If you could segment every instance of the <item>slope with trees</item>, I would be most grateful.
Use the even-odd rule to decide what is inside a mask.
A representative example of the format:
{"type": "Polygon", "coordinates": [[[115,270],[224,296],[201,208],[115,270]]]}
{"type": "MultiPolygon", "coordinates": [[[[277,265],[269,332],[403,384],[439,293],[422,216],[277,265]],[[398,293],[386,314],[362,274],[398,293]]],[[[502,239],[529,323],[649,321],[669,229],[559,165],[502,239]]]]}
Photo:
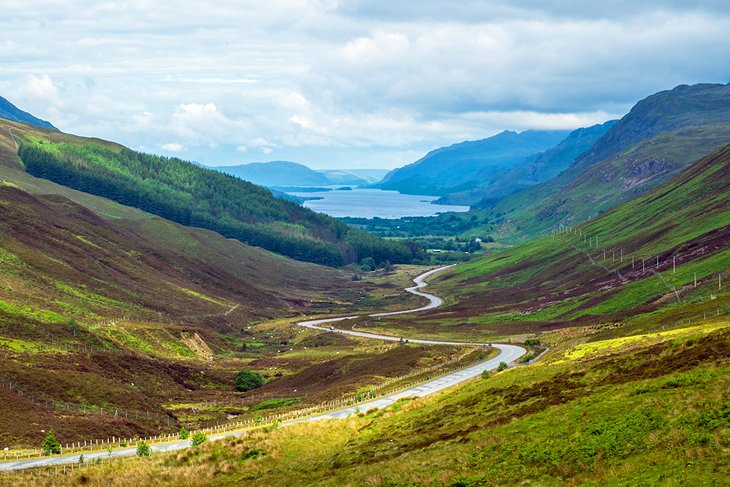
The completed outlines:
{"type": "Polygon", "coordinates": [[[270,191],[239,179],[177,159],[142,154],[119,146],[105,145],[91,141],[81,143],[35,138],[21,140],[18,154],[29,173],[81,191],[105,197],[125,205],[135,207],[182,224],[210,229],[231,238],[297,259],[332,266],[358,261],[370,255],[381,264],[387,260],[397,263],[409,262],[413,256],[410,248],[403,243],[384,240],[353,229],[328,216],[316,213],[299,205],[273,197],[270,191]]]}

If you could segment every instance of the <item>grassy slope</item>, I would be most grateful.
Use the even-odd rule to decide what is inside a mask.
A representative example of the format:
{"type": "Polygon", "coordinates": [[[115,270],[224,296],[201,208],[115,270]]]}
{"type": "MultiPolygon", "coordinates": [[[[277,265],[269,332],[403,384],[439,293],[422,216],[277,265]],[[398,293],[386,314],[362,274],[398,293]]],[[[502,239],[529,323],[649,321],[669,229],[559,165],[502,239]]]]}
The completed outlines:
{"type": "MultiPolygon", "coordinates": [[[[730,342],[727,316],[703,321],[700,326],[674,322],[728,304],[730,293],[714,290],[714,271],[728,269],[730,146],[702,160],[665,185],[570,232],[544,238],[456,268],[434,288],[449,295],[450,307],[431,312],[425,321],[402,316],[390,325],[430,332],[525,335],[537,331],[550,331],[542,338],[552,346],[549,356],[534,366],[514,369],[434,398],[401,403],[387,413],[373,413],[342,422],[290,427],[148,460],[133,460],[97,468],[53,482],[123,485],[149,483],[185,485],[211,484],[446,485],[479,485],[532,484],[644,485],[694,483],[713,485],[727,476],[730,411],[727,401],[730,342]],[[628,259],[660,255],[663,281],[652,272],[640,272],[628,259]],[[624,249],[624,262],[611,260],[612,249],[624,249]],[[583,238],[591,236],[601,243],[589,249],[583,238]],[[668,264],[672,256],[679,257],[676,275],[668,264]],[[677,301],[667,283],[677,287],[681,301],[677,301]],[[688,286],[697,271],[700,287],[688,286]],[[586,252],[598,262],[592,266],[586,252]],[[599,258],[605,248],[609,258],[599,258]]],[[[5,478],[14,483],[39,481],[23,475],[5,478]]]]}
{"type": "MultiPolygon", "coordinates": [[[[227,400],[239,396],[232,390],[233,377],[240,368],[249,367],[273,378],[275,373],[287,376],[304,373],[351,350],[353,343],[317,348],[317,353],[307,354],[307,342],[300,346],[291,339],[302,340],[314,334],[295,335],[290,326],[258,332],[258,326],[241,336],[241,327],[268,319],[348,306],[379,306],[379,299],[361,300],[365,289],[377,289],[383,294],[394,292],[395,284],[352,283],[350,273],[299,262],[227,239],[211,231],[182,226],[97,196],[82,193],[27,174],[18,161],[10,133],[44,137],[75,138],[3,120],[0,135],[0,364],[2,380],[14,382],[14,393],[2,388],[5,399],[0,416],[1,446],[38,445],[44,428],[55,427],[64,441],[111,436],[153,434],[164,425],[155,420],[135,420],[64,412],[42,402],[48,400],[137,411],[164,412],[169,405],[186,401],[197,406],[204,400],[227,400]],[[300,357],[277,358],[288,339],[300,357]],[[257,346],[240,353],[241,343],[247,340],[257,346]],[[17,394],[17,390],[33,396],[32,400],[17,394]],[[207,360],[207,353],[217,357],[212,363],[207,360]],[[86,347],[80,354],[71,347],[86,347]]],[[[345,387],[321,388],[330,397],[353,392],[345,387]]],[[[388,350],[361,350],[357,359],[371,359],[388,350]]],[[[224,410],[216,410],[199,417],[217,421],[226,418],[224,410]]],[[[373,375],[361,377],[362,384],[379,382],[377,366],[373,375]]],[[[329,369],[339,374],[347,360],[329,369]]],[[[290,393],[272,384],[272,394],[290,393]]],[[[405,364],[416,367],[423,353],[405,364]]],[[[316,402],[322,399],[315,393],[308,400],[316,402]]]]}
{"type": "Polygon", "coordinates": [[[134,152],[117,144],[96,139],[78,137],[67,134],[0,120],[0,155],[5,166],[17,169],[25,167],[33,174],[85,192],[108,197],[122,203],[141,208],[179,223],[210,229],[229,237],[301,260],[338,266],[370,256],[380,263],[387,261],[403,263],[412,260],[412,250],[401,242],[387,241],[353,229],[331,217],[313,212],[297,204],[274,197],[268,190],[231,176],[178,159],[168,159],[134,152]],[[25,161],[19,161],[15,154],[17,141],[21,141],[19,153],[25,161]]]}
{"type": "Polygon", "coordinates": [[[408,331],[415,329],[450,336],[461,334],[486,339],[552,330],[568,324],[572,326],[616,323],[641,329],[644,322],[657,326],[659,317],[667,327],[673,322],[727,307],[730,301],[726,293],[717,293],[717,273],[724,273],[727,280],[730,267],[730,210],[730,145],[703,159],[663,186],[578,227],[571,233],[543,237],[517,247],[458,266],[443,274],[433,283],[433,290],[447,297],[449,306],[429,313],[425,319],[405,318],[388,322],[388,326],[408,331]],[[641,258],[651,259],[643,271],[641,258]],[[672,270],[672,257],[677,259],[677,271],[672,270]],[[696,289],[693,284],[695,272],[699,281],[696,289]],[[654,269],[657,255],[661,268],[654,269]]]}
{"type": "MultiPolygon", "coordinates": [[[[491,215],[499,215],[501,223],[495,236],[507,242],[516,242],[539,235],[558,225],[576,225],[649,191],[690,165],[699,158],[724,146],[730,138],[730,124],[686,128],[660,134],[630,147],[616,155],[586,168],[576,175],[577,169],[568,171],[547,182],[516,194],[498,203],[487,212],[491,215]]],[[[477,228],[467,233],[478,235],[485,229],[477,228]]]]}
{"type": "MultiPolygon", "coordinates": [[[[726,454],[730,443],[730,406],[726,393],[730,383],[730,324],[725,320],[715,332],[692,328],[680,337],[670,335],[651,345],[637,349],[613,347],[611,355],[587,354],[578,358],[510,370],[432,398],[402,402],[386,412],[376,412],[342,421],[289,427],[207,445],[183,452],[89,468],[83,473],[53,479],[55,484],[128,485],[153,482],[159,485],[384,485],[396,486],[579,485],[720,485],[729,473],[726,454]]],[[[18,485],[40,481],[27,474],[4,477],[18,485]]]]}

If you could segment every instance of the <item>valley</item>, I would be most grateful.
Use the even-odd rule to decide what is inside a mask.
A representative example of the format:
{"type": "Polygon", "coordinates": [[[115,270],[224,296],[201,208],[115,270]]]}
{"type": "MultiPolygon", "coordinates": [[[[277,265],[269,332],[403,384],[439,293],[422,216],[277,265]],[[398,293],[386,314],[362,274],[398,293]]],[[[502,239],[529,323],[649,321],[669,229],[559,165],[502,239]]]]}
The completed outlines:
{"type": "Polygon", "coordinates": [[[585,487],[724,486],[730,475],[730,54],[726,36],[730,10],[721,2],[441,2],[167,2],[39,2],[14,2],[0,19],[0,454],[0,486],[162,486],[585,487]]]}

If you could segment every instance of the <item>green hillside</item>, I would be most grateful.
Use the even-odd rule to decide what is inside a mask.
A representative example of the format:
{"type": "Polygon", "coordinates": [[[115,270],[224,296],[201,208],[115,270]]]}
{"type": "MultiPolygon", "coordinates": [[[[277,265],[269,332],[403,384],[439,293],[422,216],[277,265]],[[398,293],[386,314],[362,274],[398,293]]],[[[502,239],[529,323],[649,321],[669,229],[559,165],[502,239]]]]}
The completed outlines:
{"type": "Polygon", "coordinates": [[[36,131],[24,138],[25,131],[16,129],[15,136],[21,136],[18,155],[28,173],[87,193],[99,195],[131,207],[135,207],[185,225],[210,229],[228,237],[300,260],[333,266],[356,262],[366,257],[372,257],[379,263],[390,261],[396,263],[409,262],[413,257],[412,248],[401,242],[389,242],[360,231],[354,230],[333,218],[313,212],[294,203],[273,197],[270,191],[225,174],[174,158],[166,158],[139,153],[114,144],[96,140],[71,137],[58,133],[36,131]]]}
{"type": "MultiPolygon", "coordinates": [[[[421,316],[354,321],[358,329],[386,330],[390,333],[488,338],[550,347],[536,363],[492,374],[426,399],[404,399],[388,409],[363,411],[345,420],[266,429],[171,454],[102,465],[59,478],[62,486],[77,483],[127,485],[138,483],[224,485],[383,485],[396,486],[611,485],[721,485],[730,473],[727,451],[730,446],[730,405],[727,394],[730,383],[730,292],[717,281],[730,279],[730,145],[698,161],[664,185],[578,227],[561,228],[531,242],[452,268],[431,289],[448,295],[448,305],[421,316]]],[[[32,484],[33,476],[22,474],[11,477],[18,485],[32,484]]]]}
{"type": "Polygon", "coordinates": [[[557,328],[619,323],[622,330],[644,330],[657,325],[660,319],[669,324],[709,310],[713,313],[727,309],[730,299],[718,289],[718,273],[727,278],[730,267],[730,145],[699,161],[667,183],[584,224],[541,237],[519,246],[455,267],[433,284],[434,290],[448,297],[449,306],[432,312],[417,323],[399,319],[398,328],[408,330],[416,326],[436,334],[460,334],[495,340],[506,336],[549,331],[557,328]]]}
{"type": "MultiPolygon", "coordinates": [[[[724,146],[730,139],[730,86],[701,84],[690,86],[682,86],[653,95],[637,103],[631,111],[617,123],[570,167],[553,179],[515,194],[497,202],[486,200],[475,206],[485,210],[490,220],[498,222],[495,238],[510,243],[527,240],[541,234],[558,225],[575,225],[645,193],[671,178],[703,156],[724,146]]],[[[472,231],[476,235],[485,233],[482,227],[472,231]]]]}

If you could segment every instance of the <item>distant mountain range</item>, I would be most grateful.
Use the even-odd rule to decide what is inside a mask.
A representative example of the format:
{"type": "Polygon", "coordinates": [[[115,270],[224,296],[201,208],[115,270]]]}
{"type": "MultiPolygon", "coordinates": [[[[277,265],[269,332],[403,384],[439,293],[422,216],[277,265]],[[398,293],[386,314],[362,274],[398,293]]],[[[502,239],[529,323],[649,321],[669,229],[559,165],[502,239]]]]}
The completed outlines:
{"type": "Polygon", "coordinates": [[[30,125],[57,130],[51,123],[36,117],[18,108],[5,98],[0,95],[0,118],[12,121],[26,123],[30,125]]]}
{"type": "Polygon", "coordinates": [[[505,197],[550,179],[556,176],[571,165],[577,157],[586,151],[611,128],[616,121],[612,120],[601,124],[586,128],[580,128],[572,132],[560,143],[533,158],[529,158],[524,162],[516,165],[506,172],[488,181],[481,183],[478,187],[466,192],[454,193],[442,197],[436,202],[443,204],[472,205],[479,203],[483,205],[487,202],[495,202],[505,197]]]}
{"type": "Polygon", "coordinates": [[[520,133],[506,131],[485,139],[460,143],[434,150],[419,160],[407,166],[392,171],[376,186],[382,189],[396,190],[404,193],[442,196],[452,193],[467,192],[475,188],[491,184],[517,166],[534,162],[542,152],[557,145],[569,135],[569,131],[543,131],[530,130],[520,133]]]}
{"type": "Polygon", "coordinates": [[[316,171],[302,164],[288,161],[273,161],[269,162],[252,163],[241,165],[215,167],[217,170],[263,186],[281,188],[307,186],[349,185],[354,186],[368,185],[379,181],[389,171],[382,169],[337,169],[316,171]]]}

